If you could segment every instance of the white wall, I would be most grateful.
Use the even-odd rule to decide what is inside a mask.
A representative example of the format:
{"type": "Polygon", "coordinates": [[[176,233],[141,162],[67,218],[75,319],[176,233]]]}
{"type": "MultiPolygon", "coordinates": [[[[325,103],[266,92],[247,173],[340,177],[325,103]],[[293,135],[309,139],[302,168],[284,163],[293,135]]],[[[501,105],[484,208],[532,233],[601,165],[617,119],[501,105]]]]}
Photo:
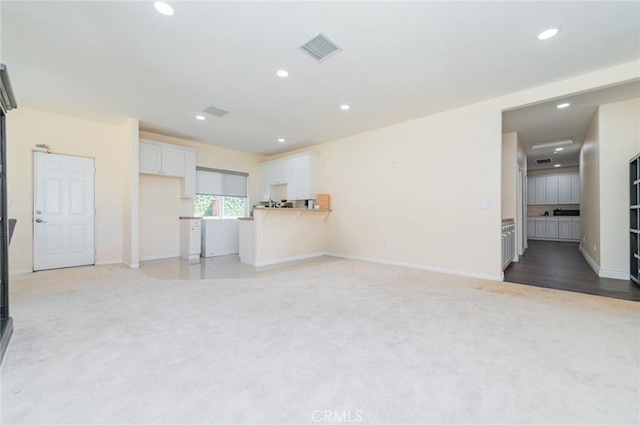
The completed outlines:
{"type": "MultiPolygon", "coordinates": [[[[193,216],[193,200],[180,198],[181,179],[172,177],[147,175],[141,174],[139,178],[139,228],[140,242],[139,251],[141,260],[174,257],[179,255],[179,216],[193,216]]],[[[258,155],[232,150],[172,137],[141,131],[140,138],[175,144],[190,147],[196,149],[196,164],[200,166],[248,173],[249,195],[249,206],[258,201],[258,178],[259,162],[262,157],[258,155]]]]}
{"type": "Polygon", "coordinates": [[[629,175],[628,167],[629,160],[640,152],[640,97],[632,100],[601,105],[599,109],[599,138],[600,148],[599,153],[600,223],[600,276],[628,279],[629,269],[629,175]]]}
{"type": "Polygon", "coordinates": [[[36,144],[44,143],[48,145],[53,153],[94,158],[96,167],[95,184],[96,218],[96,263],[123,262],[123,177],[124,173],[123,152],[126,130],[125,126],[110,125],[38,110],[21,106],[7,114],[7,159],[9,216],[18,220],[9,253],[10,273],[18,273],[32,270],[33,168],[33,152],[36,144]]]}
{"type": "Polygon", "coordinates": [[[582,239],[580,244],[581,250],[593,267],[599,270],[600,260],[600,190],[599,183],[600,179],[599,162],[600,149],[599,136],[599,113],[596,112],[589,125],[580,153],[581,197],[581,229],[582,239]]]}
{"type": "Polygon", "coordinates": [[[500,279],[500,232],[501,110],[484,103],[454,110],[391,126],[317,146],[315,150],[320,151],[320,193],[330,193],[333,211],[328,220],[328,251],[338,255],[370,259],[496,279],[500,279]],[[480,209],[481,200],[489,202],[489,209],[480,209]]]}

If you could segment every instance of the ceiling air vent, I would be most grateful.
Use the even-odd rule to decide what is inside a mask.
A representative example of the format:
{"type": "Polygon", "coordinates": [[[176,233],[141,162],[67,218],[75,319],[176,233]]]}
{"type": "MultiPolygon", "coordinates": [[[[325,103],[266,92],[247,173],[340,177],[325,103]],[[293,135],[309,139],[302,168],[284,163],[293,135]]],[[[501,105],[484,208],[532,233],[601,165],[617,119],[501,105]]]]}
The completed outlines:
{"type": "Polygon", "coordinates": [[[545,164],[550,163],[552,162],[551,158],[546,158],[542,159],[538,159],[536,160],[536,164],[545,164]]]}
{"type": "Polygon", "coordinates": [[[219,108],[214,106],[210,106],[202,111],[208,114],[213,115],[219,117],[223,117],[229,113],[228,111],[219,108]]]}
{"type": "Polygon", "coordinates": [[[342,49],[338,46],[324,34],[319,33],[299,48],[314,58],[319,62],[321,62],[341,51],[342,49]]]}

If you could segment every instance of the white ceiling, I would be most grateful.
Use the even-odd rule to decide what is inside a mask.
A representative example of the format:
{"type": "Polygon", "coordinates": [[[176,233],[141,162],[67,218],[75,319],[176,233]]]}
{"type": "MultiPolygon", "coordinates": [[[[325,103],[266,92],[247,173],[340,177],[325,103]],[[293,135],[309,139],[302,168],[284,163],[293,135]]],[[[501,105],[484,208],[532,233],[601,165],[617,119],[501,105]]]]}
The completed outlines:
{"type": "Polygon", "coordinates": [[[638,59],[640,34],[640,2],[284,2],[172,2],[178,14],[168,18],[154,11],[151,1],[107,2],[9,1],[0,1],[2,25],[2,60],[8,67],[19,104],[109,122],[122,122],[123,116],[139,117],[142,128],[204,142],[262,154],[277,153],[346,136],[638,59]],[[344,51],[320,64],[297,49],[320,31],[331,37],[344,51]],[[225,117],[196,121],[193,116],[211,104],[231,112],[225,117]],[[542,42],[535,35],[552,26],[562,30],[555,38],[542,42]],[[280,68],[288,69],[290,77],[282,80],[274,74],[280,68]],[[343,102],[351,105],[349,112],[338,109],[343,102]],[[287,140],[283,145],[276,142],[280,136],[287,140]]]}
{"type": "MultiPolygon", "coordinates": [[[[503,133],[518,132],[518,140],[522,143],[528,158],[527,169],[538,169],[553,168],[557,163],[562,167],[579,166],[579,153],[589,125],[599,105],[640,97],[640,82],[634,82],[566,97],[503,113],[503,133]],[[556,141],[562,139],[573,139],[573,144],[564,147],[561,152],[554,153],[555,147],[532,149],[533,144],[556,141]],[[536,164],[536,159],[551,158],[553,162],[540,165],[536,164]],[[555,106],[562,103],[570,103],[570,107],[559,109],[555,106]]],[[[640,117],[638,117],[638,125],[640,125],[640,117]]]]}

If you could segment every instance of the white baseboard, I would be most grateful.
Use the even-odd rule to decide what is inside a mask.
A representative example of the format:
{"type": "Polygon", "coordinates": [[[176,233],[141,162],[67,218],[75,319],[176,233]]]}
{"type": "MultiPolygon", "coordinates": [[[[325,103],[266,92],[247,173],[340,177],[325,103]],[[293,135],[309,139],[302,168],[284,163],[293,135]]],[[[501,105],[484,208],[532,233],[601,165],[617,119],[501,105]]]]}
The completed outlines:
{"type": "Polygon", "coordinates": [[[579,246],[579,250],[589,265],[598,276],[600,276],[600,267],[590,256],[587,252],[583,247],[581,243],[579,246]]]}
{"type": "Polygon", "coordinates": [[[108,260],[96,261],[95,265],[104,265],[119,264],[123,264],[123,261],[120,259],[116,260],[108,260]]]}
{"type": "Polygon", "coordinates": [[[140,257],[140,261],[148,261],[155,260],[172,258],[176,258],[180,256],[179,253],[165,253],[165,254],[146,256],[142,256],[140,257]]]}
{"type": "Polygon", "coordinates": [[[519,262],[519,256],[517,255],[516,254],[512,260],[512,262],[519,262]]]}
{"type": "Polygon", "coordinates": [[[494,281],[502,281],[502,271],[495,275],[484,274],[444,268],[425,265],[412,263],[407,263],[389,260],[367,257],[347,255],[335,253],[327,253],[324,255],[335,257],[356,260],[380,264],[390,265],[442,273],[449,274],[494,281]]]}
{"type": "Polygon", "coordinates": [[[256,267],[260,267],[269,265],[273,265],[296,261],[328,255],[331,255],[324,252],[320,252],[316,253],[306,254],[302,255],[289,257],[263,261],[259,262],[255,262],[253,265],[256,267]]]}
{"type": "Polygon", "coordinates": [[[125,266],[126,266],[133,269],[138,269],[139,267],[139,263],[130,263],[124,262],[125,266]]]}
{"type": "Polygon", "coordinates": [[[11,275],[17,275],[28,274],[33,273],[33,270],[29,269],[23,269],[21,270],[10,270],[9,273],[11,275]]]}
{"type": "Polygon", "coordinates": [[[627,272],[619,270],[605,269],[600,268],[600,271],[599,276],[604,278],[608,278],[622,280],[630,280],[630,274],[627,272]]]}

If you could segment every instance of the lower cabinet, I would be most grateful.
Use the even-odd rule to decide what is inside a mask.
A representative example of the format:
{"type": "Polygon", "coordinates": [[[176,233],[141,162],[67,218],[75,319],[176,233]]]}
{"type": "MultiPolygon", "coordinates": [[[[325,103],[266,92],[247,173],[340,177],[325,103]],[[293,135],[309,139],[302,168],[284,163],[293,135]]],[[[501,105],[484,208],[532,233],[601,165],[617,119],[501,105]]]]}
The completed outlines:
{"type": "Polygon", "coordinates": [[[568,221],[560,221],[559,224],[559,238],[562,239],[572,239],[572,222],[568,221]]]}
{"type": "Polygon", "coordinates": [[[529,217],[527,220],[527,238],[530,239],[579,241],[581,237],[580,230],[580,217],[552,217],[529,217]]]}

